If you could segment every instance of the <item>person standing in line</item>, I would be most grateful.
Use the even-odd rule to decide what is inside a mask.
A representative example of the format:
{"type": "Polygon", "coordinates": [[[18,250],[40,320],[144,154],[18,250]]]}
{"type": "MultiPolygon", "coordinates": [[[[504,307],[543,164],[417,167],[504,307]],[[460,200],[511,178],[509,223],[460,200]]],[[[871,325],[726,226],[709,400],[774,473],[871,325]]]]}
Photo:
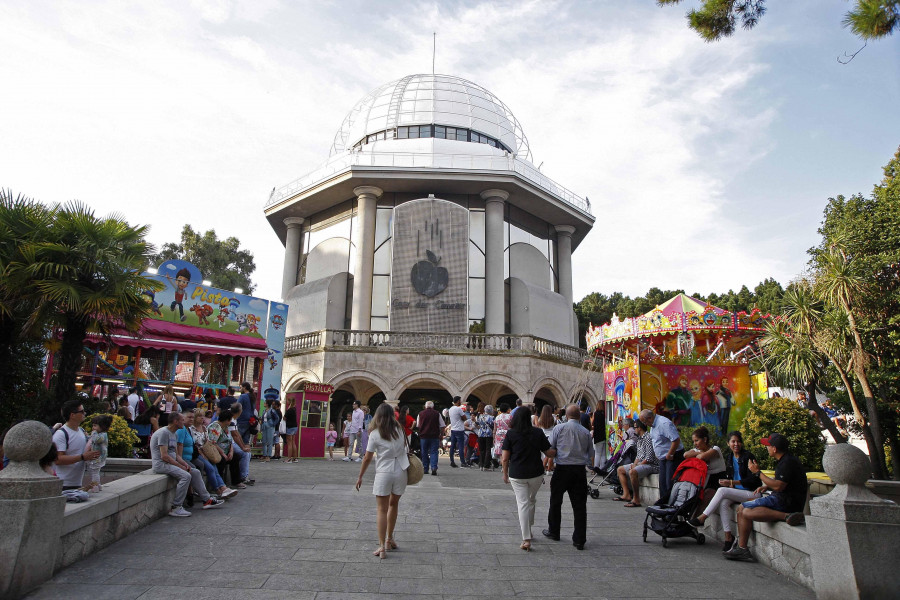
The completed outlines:
{"type": "Polygon", "coordinates": [[[533,427],[531,423],[531,409],[524,405],[517,410],[501,446],[502,456],[501,464],[505,483],[510,484],[515,494],[522,538],[521,549],[527,551],[531,549],[536,501],[536,496],[542,485],[544,472],[541,456],[542,452],[553,456],[555,452],[541,429],[533,427]]]}
{"type": "Polygon", "coordinates": [[[498,460],[501,455],[503,443],[509,429],[511,421],[510,408],[508,404],[503,403],[498,406],[499,414],[495,417],[494,424],[494,438],[493,442],[494,454],[494,467],[498,466],[498,460]]]}
{"type": "Polygon", "coordinates": [[[368,443],[355,487],[358,492],[362,484],[362,479],[373,457],[377,455],[375,480],[373,486],[373,493],[376,497],[377,505],[376,523],[379,541],[379,546],[373,554],[384,560],[388,549],[398,549],[393,536],[398,516],[400,499],[406,488],[408,475],[406,471],[409,467],[406,438],[401,424],[396,420],[393,408],[388,403],[382,403],[376,410],[370,429],[368,443]]]}
{"type": "Polygon", "coordinates": [[[131,414],[132,422],[138,415],[138,405],[141,399],[138,393],[137,387],[131,387],[128,394],[127,401],[131,414]]]}
{"type": "Polygon", "coordinates": [[[269,462],[273,455],[273,449],[276,432],[281,420],[281,415],[275,410],[274,406],[275,400],[269,400],[267,403],[267,409],[264,414],[261,425],[262,441],[262,451],[265,462],[269,462]]]}
{"type": "Polygon", "coordinates": [[[465,456],[467,441],[467,436],[464,425],[465,419],[465,413],[461,407],[461,398],[455,395],[452,400],[453,404],[449,411],[450,429],[450,460],[452,468],[458,468],[458,466],[454,461],[454,451],[458,452],[461,467],[469,467],[465,460],[465,456]]]}
{"type": "Polygon", "coordinates": [[[368,443],[369,427],[373,419],[368,406],[362,406],[361,409],[364,415],[363,421],[363,425],[360,431],[360,445],[361,453],[366,448],[368,443]]]}
{"type": "Polygon", "coordinates": [[[684,458],[684,448],[678,431],[671,419],[655,414],[651,409],[645,409],[640,413],[639,418],[649,429],[655,453],[659,461],[659,484],[660,498],[668,498],[675,470],[684,458]]]}
{"type": "Polygon", "coordinates": [[[342,444],[344,452],[346,458],[348,457],[349,435],[349,431],[351,424],[351,415],[349,412],[345,417],[342,423],[342,444]]]}
{"type": "Polygon", "coordinates": [[[167,427],[169,415],[173,412],[181,412],[177,402],[177,398],[174,392],[174,387],[170,384],[165,386],[164,390],[157,395],[152,404],[160,411],[159,423],[160,427],[167,427]]]}
{"type": "Polygon", "coordinates": [[[494,406],[481,404],[479,407],[479,413],[476,419],[476,431],[478,438],[478,442],[479,464],[482,471],[492,470],[492,465],[491,461],[493,441],[494,415],[494,406]]]}
{"type": "Polygon", "coordinates": [[[364,413],[361,409],[361,403],[357,400],[353,400],[353,411],[350,418],[350,422],[348,440],[348,456],[341,460],[348,462],[352,460],[354,462],[360,462],[364,450],[361,446],[360,435],[364,425],[364,413]],[[356,458],[352,457],[355,449],[359,455],[356,458]]]}
{"type": "Polygon", "coordinates": [[[586,513],[587,489],[586,470],[593,462],[594,449],[590,432],[581,425],[579,405],[571,404],[566,407],[566,422],[555,427],[549,440],[551,448],[556,451],[555,457],[556,465],[551,481],[551,490],[550,507],[548,518],[548,529],[543,530],[543,535],[555,540],[560,540],[561,510],[563,495],[567,493],[573,508],[574,520],[573,545],[579,550],[583,550],[586,542],[586,513]]]}
{"type": "Polygon", "coordinates": [[[56,466],[57,476],[63,481],[63,490],[70,490],[82,488],[86,463],[98,459],[101,454],[96,450],[86,450],[88,440],[85,433],[80,426],[85,417],[85,411],[79,400],[71,400],[62,406],[62,416],[66,422],[53,433],[52,440],[58,451],[56,466]]]}
{"type": "Polygon", "coordinates": [[[240,387],[241,393],[237,400],[241,407],[241,411],[238,415],[237,420],[237,430],[245,447],[251,446],[251,427],[250,420],[258,415],[255,407],[256,397],[251,384],[248,382],[243,382],[240,387]]]}
{"type": "Polygon", "coordinates": [[[168,425],[157,430],[150,439],[150,447],[153,472],[167,475],[177,480],[176,490],[171,510],[168,514],[173,517],[188,517],[192,514],[185,510],[183,504],[190,488],[200,497],[203,503],[202,509],[220,508],[225,501],[212,498],[206,490],[201,474],[198,470],[177,455],[177,431],[183,427],[183,419],[181,413],[171,413],[168,425]]]}
{"type": "Polygon", "coordinates": [[[607,429],[604,412],[600,410],[596,410],[592,413],[591,420],[591,429],[595,452],[594,467],[603,469],[607,461],[607,429]]]}
{"type": "Polygon", "coordinates": [[[445,426],[443,418],[434,408],[434,402],[430,400],[426,402],[424,410],[419,413],[417,420],[417,427],[420,441],[421,455],[425,474],[430,472],[433,476],[437,476],[438,462],[438,449],[442,431],[445,426]]]}
{"type": "Polygon", "coordinates": [[[285,430],[285,441],[283,454],[285,463],[298,462],[297,454],[298,450],[297,435],[299,430],[298,425],[297,411],[294,397],[288,397],[286,401],[286,410],[284,414],[285,430]]]}

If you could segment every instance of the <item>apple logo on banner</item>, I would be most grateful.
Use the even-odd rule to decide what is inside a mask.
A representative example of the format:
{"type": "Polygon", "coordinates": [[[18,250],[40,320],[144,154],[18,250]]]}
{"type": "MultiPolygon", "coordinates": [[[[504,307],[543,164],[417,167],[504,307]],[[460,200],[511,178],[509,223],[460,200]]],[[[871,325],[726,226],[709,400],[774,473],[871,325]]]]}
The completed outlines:
{"type": "Polygon", "coordinates": [[[418,293],[430,298],[439,294],[447,288],[449,283],[449,274],[447,268],[437,266],[441,259],[435,255],[432,251],[426,249],[427,260],[420,261],[413,265],[411,272],[411,281],[414,288],[418,293]]]}

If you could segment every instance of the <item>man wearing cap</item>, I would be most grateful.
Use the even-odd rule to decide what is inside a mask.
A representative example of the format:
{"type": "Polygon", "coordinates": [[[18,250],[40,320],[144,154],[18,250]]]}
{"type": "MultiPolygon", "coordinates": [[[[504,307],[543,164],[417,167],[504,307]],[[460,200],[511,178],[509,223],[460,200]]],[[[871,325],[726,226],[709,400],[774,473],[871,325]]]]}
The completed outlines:
{"type": "Polygon", "coordinates": [[[804,467],[797,457],[789,453],[789,442],[783,434],[773,433],[766,438],[761,439],[760,443],[765,446],[770,456],[776,459],[774,478],[769,477],[762,473],[757,462],[753,460],[748,461],[748,469],[754,474],[759,476],[763,484],[757,491],[759,494],[772,489],[772,494],[763,496],[755,500],[745,502],[738,508],[737,519],[739,534],[738,543],[724,554],[729,560],[753,559],[747,546],[753,522],[771,522],[784,521],[791,525],[798,525],[804,522],[803,508],[805,504],[807,492],[807,480],[804,467]]]}

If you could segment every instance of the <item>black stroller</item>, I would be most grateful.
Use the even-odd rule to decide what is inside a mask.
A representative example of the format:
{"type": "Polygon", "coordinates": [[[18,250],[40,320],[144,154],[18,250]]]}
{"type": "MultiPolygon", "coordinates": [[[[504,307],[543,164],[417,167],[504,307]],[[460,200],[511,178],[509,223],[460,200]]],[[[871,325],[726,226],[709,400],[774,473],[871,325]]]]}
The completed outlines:
{"type": "Polygon", "coordinates": [[[688,521],[701,500],[707,473],[707,463],[693,457],[683,461],[677,468],[673,477],[674,483],[668,498],[662,498],[655,504],[646,508],[647,515],[643,527],[643,541],[647,542],[647,533],[650,529],[662,537],[662,547],[667,547],[668,538],[691,537],[699,544],[705,544],[705,536],[690,525],[688,521]]]}
{"type": "Polygon", "coordinates": [[[633,462],[636,456],[636,448],[633,441],[629,440],[620,446],[610,459],[606,463],[603,468],[593,467],[591,470],[595,473],[588,482],[588,493],[591,498],[598,499],[600,496],[600,488],[609,485],[614,493],[621,495],[623,491],[617,477],[617,470],[619,466],[633,462]]]}

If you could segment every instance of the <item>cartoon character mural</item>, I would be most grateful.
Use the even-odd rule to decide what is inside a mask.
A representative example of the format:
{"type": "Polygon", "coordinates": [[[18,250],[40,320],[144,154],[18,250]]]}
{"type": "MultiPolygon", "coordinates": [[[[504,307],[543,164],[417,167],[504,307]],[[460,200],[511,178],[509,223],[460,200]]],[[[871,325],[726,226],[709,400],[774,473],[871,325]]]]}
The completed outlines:
{"type": "Polygon", "coordinates": [[[213,308],[207,304],[198,305],[196,304],[191,306],[189,310],[195,313],[198,318],[199,324],[204,325],[208,325],[211,323],[208,319],[214,312],[213,308]]]}
{"type": "Polygon", "coordinates": [[[258,333],[259,330],[257,325],[260,321],[260,317],[253,314],[247,314],[246,316],[248,331],[251,333],[258,333]]]}
{"type": "Polygon", "coordinates": [[[248,319],[246,314],[242,313],[236,313],[234,318],[237,324],[237,332],[240,332],[244,330],[249,330],[248,325],[248,319]]]}
{"type": "Polygon", "coordinates": [[[650,364],[641,366],[641,393],[644,400],[644,406],[672,419],[677,425],[696,427],[702,425],[723,435],[740,424],[750,402],[750,377],[747,366],[685,365],[650,364]]]}
{"type": "Polygon", "coordinates": [[[275,369],[279,362],[276,355],[282,353],[276,349],[271,348],[267,348],[267,359],[266,359],[269,364],[269,370],[275,369]]]}
{"type": "Polygon", "coordinates": [[[262,389],[266,390],[263,395],[267,393],[279,394],[281,389],[282,363],[278,358],[283,352],[285,340],[285,327],[275,327],[275,323],[286,323],[288,308],[286,304],[271,302],[268,314],[268,320],[260,324],[268,324],[266,337],[267,345],[267,358],[268,368],[263,369],[263,382],[262,389]]]}
{"type": "Polygon", "coordinates": [[[162,316],[159,303],[155,300],[155,293],[151,290],[144,290],[141,295],[147,296],[149,302],[151,306],[151,311],[155,314],[162,316]]]}
{"type": "Polygon", "coordinates": [[[190,270],[185,267],[179,270],[176,275],[174,280],[168,279],[169,283],[175,288],[174,299],[170,305],[170,310],[174,313],[176,306],[178,307],[180,319],[183,323],[186,319],[184,313],[183,302],[185,295],[185,290],[190,282],[191,276],[190,270]]]}
{"type": "Polygon", "coordinates": [[[609,367],[604,374],[604,381],[607,399],[614,399],[616,417],[636,417],[641,409],[641,392],[639,384],[639,373],[638,368],[633,361],[629,361],[609,367]]]}
{"type": "Polygon", "coordinates": [[[220,330],[225,324],[225,322],[228,317],[230,312],[225,306],[221,307],[216,317],[220,330]]]}

